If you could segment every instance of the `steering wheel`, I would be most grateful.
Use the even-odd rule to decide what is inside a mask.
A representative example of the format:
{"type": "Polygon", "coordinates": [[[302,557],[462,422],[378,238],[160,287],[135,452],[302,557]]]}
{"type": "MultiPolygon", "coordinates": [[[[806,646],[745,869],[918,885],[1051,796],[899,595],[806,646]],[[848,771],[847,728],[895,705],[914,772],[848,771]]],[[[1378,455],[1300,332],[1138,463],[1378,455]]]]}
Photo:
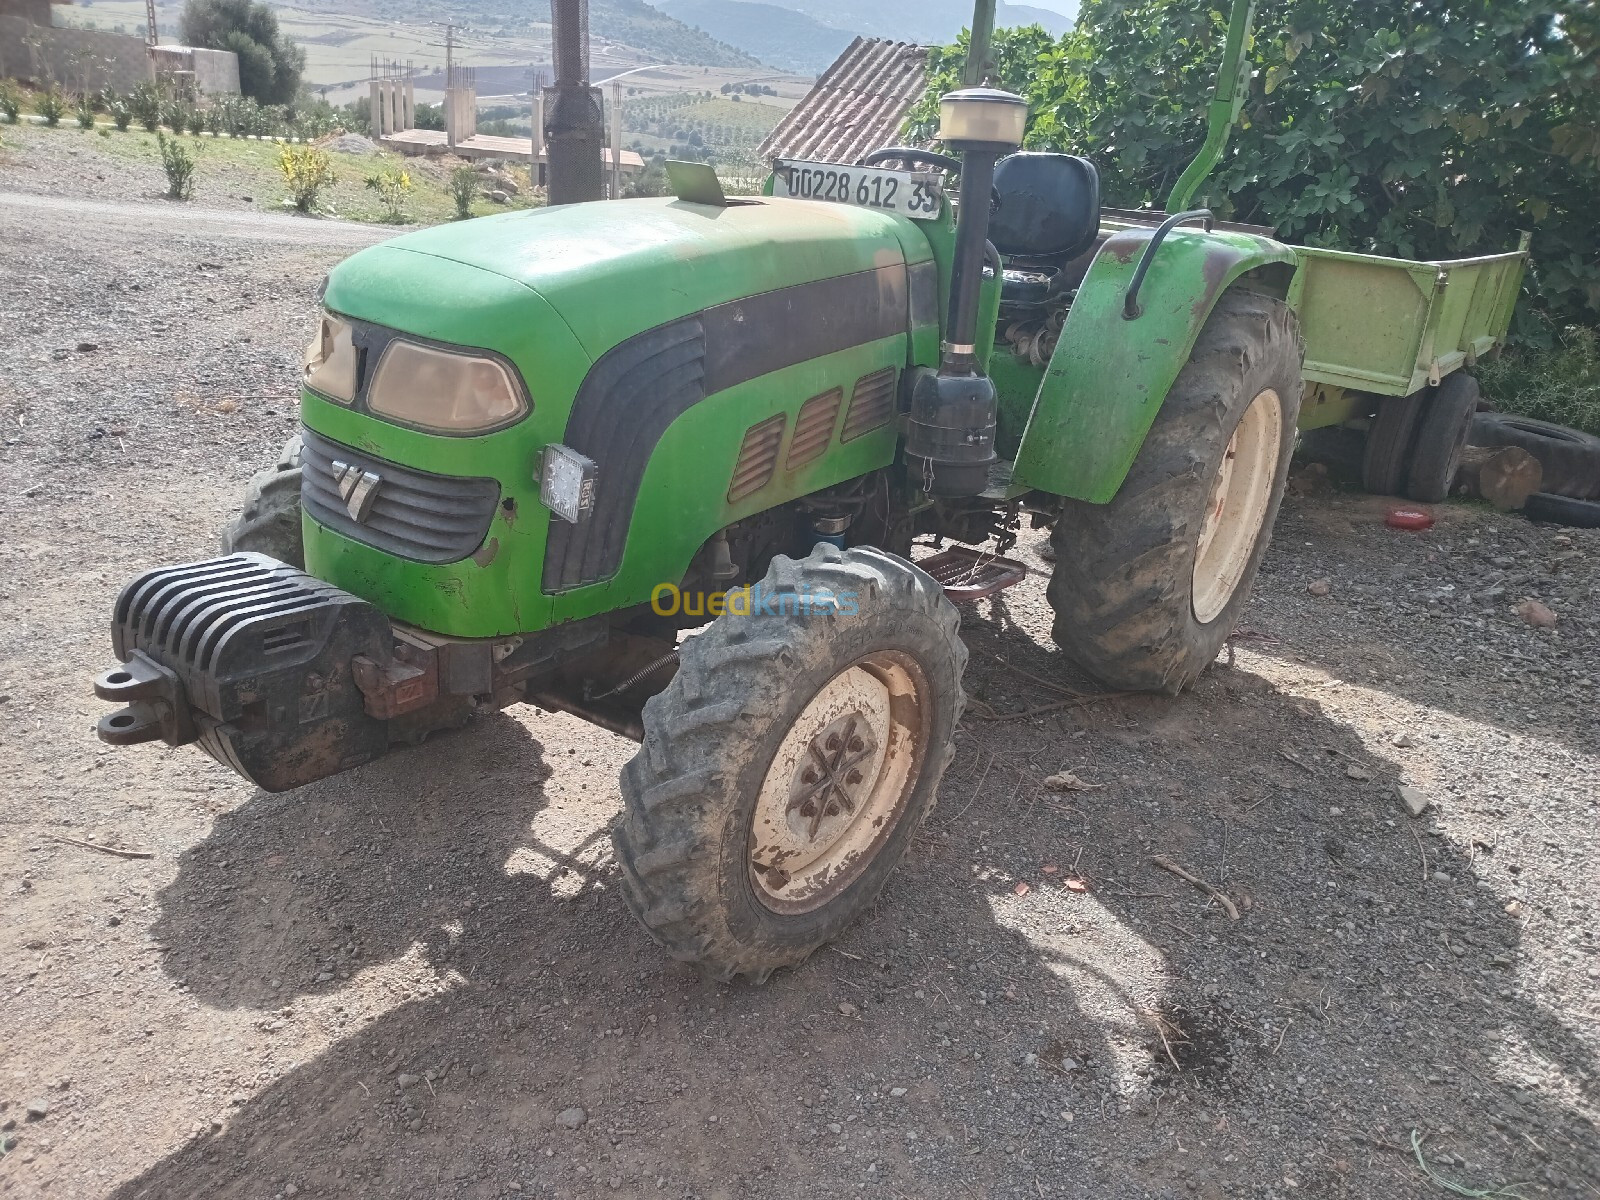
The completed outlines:
{"type": "Polygon", "coordinates": [[[947,155],[912,147],[886,147],[869,153],[861,160],[860,165],[870,166],[883,161],[894,160],[920,164],[960,175],[961,167],[960,160],[947,155]]]}

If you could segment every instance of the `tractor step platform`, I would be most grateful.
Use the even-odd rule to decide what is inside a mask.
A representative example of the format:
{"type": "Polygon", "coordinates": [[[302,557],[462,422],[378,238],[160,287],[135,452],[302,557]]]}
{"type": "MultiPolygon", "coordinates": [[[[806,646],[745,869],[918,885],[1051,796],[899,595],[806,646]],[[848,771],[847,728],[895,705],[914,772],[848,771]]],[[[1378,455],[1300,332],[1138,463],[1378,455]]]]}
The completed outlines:
{"type": "Polygon", "coordinates": [[[986,598],[1021,582],[1028,575],[1028,569],[1022,562],[962,546],[953,546],[914,564],[940,584],[951,601],[959,604],[986,598]]]}

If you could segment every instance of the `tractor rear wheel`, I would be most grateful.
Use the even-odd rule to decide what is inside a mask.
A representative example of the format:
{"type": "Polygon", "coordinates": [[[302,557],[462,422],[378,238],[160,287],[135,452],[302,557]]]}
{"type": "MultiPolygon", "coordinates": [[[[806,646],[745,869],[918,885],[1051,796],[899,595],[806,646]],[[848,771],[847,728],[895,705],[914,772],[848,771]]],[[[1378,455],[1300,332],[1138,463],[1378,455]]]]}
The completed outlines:
{"type": "Polygon", "coordinates": [[[244,551],[261,553],[297,567],[304,566],[301,517],[301,486],[302,482],[301,439],[297,434],[287,442],[275,465],[256,474],[247,485],[241,512],[223,530],[221,548],[224,555],[244,551]]]}
{"type": "Polygon", "coordinates": [[[776,558],[748,613],[728,612],[681,646],[679,671],[669,686],[644,706],[644,745],[621,774],[624,815],[612,834],[627,903],[666,950],[722,981],[743,974],[760,983],[776,968],[796,964],[838,934],[871,904],[934,804],[964,702],[961,680],[966,658],[956,613],[936,582],[906,561],[881,551],[820,545],[804,560],[776,558]]]}
{"type": "Polygon", "coordinates": [[[1177,693],[1213,662],[1237,622],[1266,549],[1287,478],[1301,399],[1303,348],[1294,313],[1281,301],[1255,292],[1226,292],[1208,319],[1115,499],[1104,506],[1068,500],[1052,535],[1057,562],[1047,593],[1055,614],[1053,638],[1073,661],[1110,688],[1177,693]]]}

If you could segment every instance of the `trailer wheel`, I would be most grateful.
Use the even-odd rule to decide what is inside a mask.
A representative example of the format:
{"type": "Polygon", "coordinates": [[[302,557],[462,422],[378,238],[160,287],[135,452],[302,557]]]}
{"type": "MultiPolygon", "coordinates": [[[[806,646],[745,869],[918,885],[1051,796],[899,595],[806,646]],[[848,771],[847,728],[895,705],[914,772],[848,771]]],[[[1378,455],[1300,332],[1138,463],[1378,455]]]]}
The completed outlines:
{"type": "Polygon", "coordinates": [[[955,610],[937,583],[907,562],[877,549],[840,550],[821,544],[804,561],[778,557],[754,596],[754,613],[728,612],[680,647],[680,668],[670,685],[644,705],[644,744],[620,775],[625,811],[612,835],[626,899],[654,938],[672,954],[722,981],[743,974],[760,983],[775,969],[800,962],[870,907],[935,801],[964,702],[961,680],[966,658],[955,610]]]}
{"type": "Polygon", "coordinates": [[[1475,378],[1461,371],[1448,376],[1434,389],[1421,422],[1407,477],[1405,493],[1412,500],[1433,504],[1446,499],[1458,473],[1479,397],[1479,388],[1475,378]]]}
{"type": "Polygon", "coordinates": [[[1068,501],[1052,535],[1057,561],[1047,594],[1055,613],[1053,638],[1074,662],[1113,688],[1179,693],[1213,661],[1233,628],[1250,591],[1282,497],[1294,444],[1302,387],[1303,346],[1294,313],[1278,299],[1242,291],[1225,293],[1202,330],[1190,358],[1170,390],[1121,490],[1107,506],[1068,501]]]}
{"type": "Polygon", "coordinates": [[[1363,458],[1362,485],[1367,492],[1377,495],[1402,495],[1406,486],[1413,445],[1432,389],[1424,388],[1404,397],[1382,397],[1367,434],[1363,458]]]}
{"type": "Polygon", "coordinates": [[[304,565],[301,517],[301,439],[297,434],[287,442],[276,464],[254,476],[247,485],[241,513],[225,526],[220,540],[223,554],[245,551],[262,553],[299,568],[304,565]]]}

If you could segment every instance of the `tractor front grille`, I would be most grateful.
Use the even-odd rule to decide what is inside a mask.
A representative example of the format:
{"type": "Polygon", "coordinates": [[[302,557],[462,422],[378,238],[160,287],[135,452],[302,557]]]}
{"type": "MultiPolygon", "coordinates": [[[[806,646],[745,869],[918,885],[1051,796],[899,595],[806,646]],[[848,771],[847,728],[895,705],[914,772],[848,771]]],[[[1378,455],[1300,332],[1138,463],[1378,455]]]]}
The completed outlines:
{"type": "Polygon", "coordinates": [[[321,524],[346,537],[403,558],[431,564],[451,563],[466,558],[483,545],[499,502],[500,486],[495,479],[440,476],[388,462],[302,429],[303,460],[302,503],[306,512],[321,524]]]}

